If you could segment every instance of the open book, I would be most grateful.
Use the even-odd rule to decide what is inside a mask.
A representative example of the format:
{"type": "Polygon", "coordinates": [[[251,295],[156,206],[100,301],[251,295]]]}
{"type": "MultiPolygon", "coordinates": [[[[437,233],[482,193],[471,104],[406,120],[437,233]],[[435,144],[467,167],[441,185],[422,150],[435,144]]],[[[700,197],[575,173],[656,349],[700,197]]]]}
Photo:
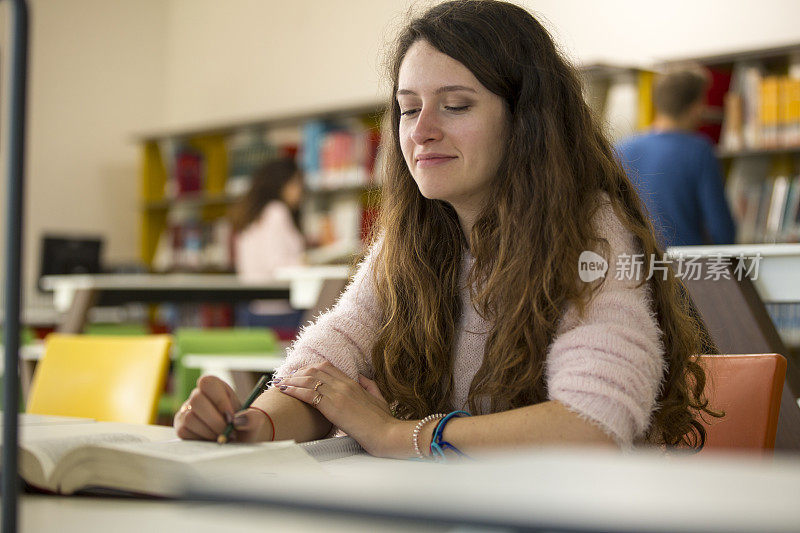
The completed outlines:
{"type": "Polygon", "coordinates": [[[249,479],[268,482],[282,474],[325,474],[315,456],[322,460],[357,453],[360,448],[350,439],[330,439],[303,446],[287,441],[252,444],[219,444],[211,442],[177,440],[173,427],[97,422],[62,423],[21,424],[19,470],[22,478],[31,486],[50,492],[68,494],[84,490],[101,489],[148,495],[173,497],[180,496],[187,484],[211,484],[235,481],[229,478],[247,472],[249,479]]]}

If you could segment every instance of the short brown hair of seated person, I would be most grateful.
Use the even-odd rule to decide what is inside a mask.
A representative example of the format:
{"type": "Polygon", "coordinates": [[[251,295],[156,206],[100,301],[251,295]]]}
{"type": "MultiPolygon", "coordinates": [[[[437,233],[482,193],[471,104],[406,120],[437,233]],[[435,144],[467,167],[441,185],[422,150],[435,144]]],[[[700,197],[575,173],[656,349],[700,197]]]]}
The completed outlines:
{"type": "Polygon", "coordinates": [[[688,111],[691,106],[704,96],[710,84],[710,74],[704,67],[694,64],[686,64],[673,67],[657,77],[653,92],[653,103],[656,111],[672,118],[680,118],[688,111]]]}

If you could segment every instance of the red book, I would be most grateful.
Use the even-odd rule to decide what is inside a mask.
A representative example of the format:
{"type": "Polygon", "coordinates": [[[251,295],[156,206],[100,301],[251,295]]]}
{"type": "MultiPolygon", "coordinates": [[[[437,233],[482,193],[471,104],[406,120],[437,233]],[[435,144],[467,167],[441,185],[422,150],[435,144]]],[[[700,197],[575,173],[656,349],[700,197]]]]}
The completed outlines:
{"type": "Polygon", "coordinates": [[[697,132],[706,136],[715,144],[719,143],[721,133],[724,104],[724,98],[729,89],[731,80],[731,71],[710,68],[711,78],[711,84],[706,96],[706,102],[709,111],[714,116],[719,118],[719,120],[705,121],[698,127],[697,132]]]}
{"type": "Polygon", "coordinates": [[[202,155],[196,152],[188,150],[183,150],[177,154],[175,164],[175,177],[178,195],[187,193],[200,191],[202,187],[202,174],[203,160],[202,155]]]}

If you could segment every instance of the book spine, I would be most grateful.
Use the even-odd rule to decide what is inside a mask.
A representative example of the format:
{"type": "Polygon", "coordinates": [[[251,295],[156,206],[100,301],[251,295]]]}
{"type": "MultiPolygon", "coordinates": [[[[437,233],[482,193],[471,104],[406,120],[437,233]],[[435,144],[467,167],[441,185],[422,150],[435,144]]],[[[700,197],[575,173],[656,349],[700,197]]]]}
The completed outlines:
{"type": "Polygon", "coordinates": [[[177,153],[175,160],[174,177],[177,196],[181,196],[190,193],[198,192],[202,189],[203,161],[202,154],[187,148],[185,148],[177,153]]]}

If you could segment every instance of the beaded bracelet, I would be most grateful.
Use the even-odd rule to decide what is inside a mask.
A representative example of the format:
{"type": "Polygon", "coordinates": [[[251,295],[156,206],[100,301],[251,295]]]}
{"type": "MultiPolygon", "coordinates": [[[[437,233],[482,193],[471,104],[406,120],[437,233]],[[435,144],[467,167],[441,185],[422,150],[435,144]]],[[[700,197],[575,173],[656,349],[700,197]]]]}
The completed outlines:
{"type": "Polygon", "coordinates": [[[419,459],[425,459],[425,457],[422,453],[419,447],[419,435],[421,430],[424,425],[430,421],[440,419],[446,416],[444,413],[438,413],[429,415],[424,418],[418,422],[413,431],[412,436],[413,447],[416,454],[419,459]]]}
{"type": "Polygon", "coordinates": [[[454,446],[448,442],[442,439],[444,429],[447,423],[452,419],[458,417],[465,417],[472,416],[468,412],[461,410],[450,412],[440,420],[435,429],[433,435],[430,448],[432,457],[438,462],[444,462],[446,459],[445,454],[445,450],[452,450],[461,457],[470,458],[454,446]]]}

